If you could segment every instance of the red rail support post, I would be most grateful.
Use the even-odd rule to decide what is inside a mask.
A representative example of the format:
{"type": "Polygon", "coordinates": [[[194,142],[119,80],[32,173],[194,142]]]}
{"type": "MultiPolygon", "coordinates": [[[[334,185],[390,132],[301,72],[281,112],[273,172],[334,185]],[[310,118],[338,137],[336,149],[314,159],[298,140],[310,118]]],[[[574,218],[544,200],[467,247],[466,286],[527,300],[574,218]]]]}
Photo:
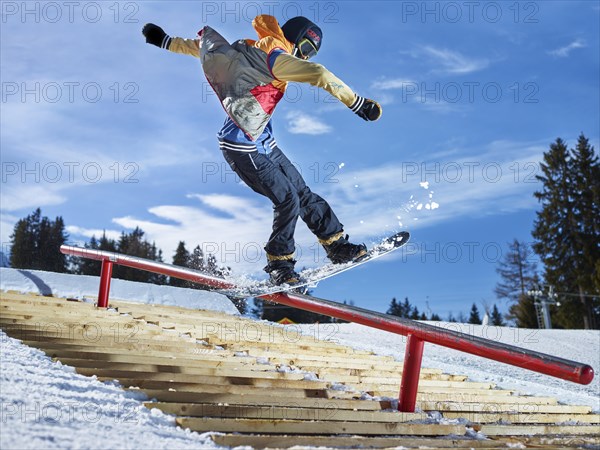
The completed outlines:
{"type": "Polygon", "coordinates": [[[100,278],[100,282],[97,307],[102,308],[107,308],[109,300],[109,294],[111,281],[113,266],[114,263],[108,259],[102,259],[101,271],[100,278]]]}
{"type": "Polygon", "coordinates": [[[415,411],[423,351],[425,342],[417,337],[413,334],[408,334],[404,361],[402,378],[401,382],[399,399],[398,410],[402,412],[413,412],[415,411]]]}

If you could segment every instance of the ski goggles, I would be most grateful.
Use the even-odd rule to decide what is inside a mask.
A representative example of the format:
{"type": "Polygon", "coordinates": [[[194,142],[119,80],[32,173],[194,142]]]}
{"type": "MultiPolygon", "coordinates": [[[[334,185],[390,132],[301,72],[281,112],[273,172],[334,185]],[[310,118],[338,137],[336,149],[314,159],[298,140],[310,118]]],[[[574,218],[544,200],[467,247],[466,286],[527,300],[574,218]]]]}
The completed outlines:
{"type": "Polygon", "coordinates": [[[304,38],[298,43],[297,48],[299,53],[301,57],[305,59],[309,59],[313,57],[317,54],[317,49],[309,38],[304,38]]]}

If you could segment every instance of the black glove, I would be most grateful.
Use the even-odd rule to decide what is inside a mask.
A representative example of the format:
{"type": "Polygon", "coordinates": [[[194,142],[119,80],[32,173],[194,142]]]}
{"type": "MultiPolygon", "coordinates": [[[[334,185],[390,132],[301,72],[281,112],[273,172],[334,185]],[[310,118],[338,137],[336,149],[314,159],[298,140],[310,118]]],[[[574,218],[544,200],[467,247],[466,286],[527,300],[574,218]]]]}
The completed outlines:
{"type": "Polygon", "coordinates": [[[379,119],[382,113],[382,109],[380,105],[376,102],[372,100],[356,95],[356,99],[350,107],[350,109],[360,117],[367,121],[375,121],[379,119]]]}
{"type": "Polygon", "coordinates": [[[166,49],[168,49],[171,42],[171,37],[165,33],[162,28],[154,24],[150,23],[143,26],[142,32],[146,39],[146,43],[147,43],[166,49]]]}

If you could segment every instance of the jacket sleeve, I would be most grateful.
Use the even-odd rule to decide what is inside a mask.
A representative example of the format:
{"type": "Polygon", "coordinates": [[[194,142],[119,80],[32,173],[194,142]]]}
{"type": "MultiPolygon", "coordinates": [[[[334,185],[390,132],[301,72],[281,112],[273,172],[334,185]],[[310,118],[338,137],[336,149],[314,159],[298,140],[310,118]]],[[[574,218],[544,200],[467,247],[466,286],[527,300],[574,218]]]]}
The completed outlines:
{"type": "Polygon", "coordinates": [[[353,104],[356,95],[346,84],[327,69],[321,65],[297,58],[288,54],[283,53],[278,55],[271,69],[274,77],[281,81],[305,82],[325,90],[349,107],[353,104]]]}
{"type": "Polygon", "coordinates": [[[178,37],[172,37],[168,50],[177,53],[190,55],[195,57],[199,57],[199,39],[185,39],[178,37]]]}

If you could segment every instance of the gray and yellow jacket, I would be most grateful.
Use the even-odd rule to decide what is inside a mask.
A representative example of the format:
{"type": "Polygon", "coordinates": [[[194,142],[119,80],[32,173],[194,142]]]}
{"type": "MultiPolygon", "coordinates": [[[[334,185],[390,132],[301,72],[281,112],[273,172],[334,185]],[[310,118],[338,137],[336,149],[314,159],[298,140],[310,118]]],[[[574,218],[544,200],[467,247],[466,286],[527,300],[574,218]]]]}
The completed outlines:
{"type": "Polygon", "coordinates": [[[240,40],[230,44],[216,31],[207,25],[200,31],[198,39],[185,39],[177,37],[169,37],[161,46],[171,51],[200,58],[205,75],[233,124],[226,124],[224,128],[239,128],[241,133],[227,132],[230,137],[219,135],[233,144],[231,150],[250,151],[254,146],[254,142],[262,135],[270,120],[276,106],[283,96],[288,82],[303,82],[324,89],[350,108],[357,97],[347,85],[322,65],[303,60],[292,56],[293,46],[285,37],[276,19],[268,14],[255,17],[252,24],[258,35],[259,40],[240,40]]]}

